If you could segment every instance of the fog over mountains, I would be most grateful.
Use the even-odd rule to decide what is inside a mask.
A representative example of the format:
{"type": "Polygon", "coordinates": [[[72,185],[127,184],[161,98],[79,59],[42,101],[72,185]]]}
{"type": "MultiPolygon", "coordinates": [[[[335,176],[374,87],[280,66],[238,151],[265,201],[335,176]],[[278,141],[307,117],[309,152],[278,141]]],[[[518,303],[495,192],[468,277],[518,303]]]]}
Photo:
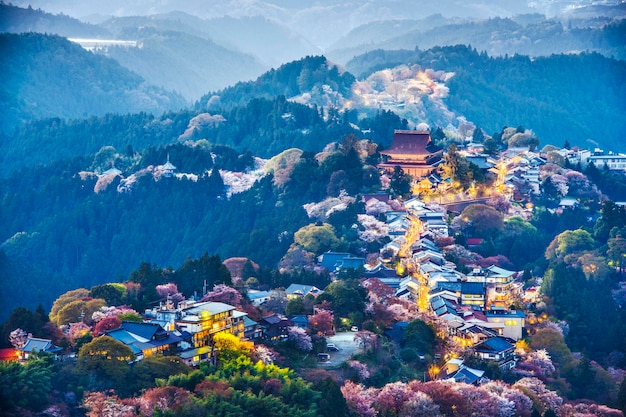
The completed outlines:
{"type": "MultiPolygon", "coordinates": [[[[15,56],[3,62],[10,77],[5,77],[0,104],[9,116],[0,125],[7,134],[19,123],[41,117],[69,117],[99,115],[115,110],[105,105],[119,103],[118,110],[146,111],[155,114],[181,108],[181,96],[188,106],[238,83],[254,80],[267,71],[307,56],[325,56],[342,71],[347,67],[359,81],[376,71],[408,64],[404,61],[367,61],[380,58],[376,51],[415,51],[461,44],[492,57],[524,55],[533,59],[561,54],[597,53],[608,59],[626,61],[626,2],[619,0],[509,0],[505,2],[493,0],[460,1],[356,0],[348,3],[334,0],[305,1],[269,0],[231,0],[207,3],[195,0],[184,2],[167,1],[109,2],[84,1],[20,0],[14,4],[0,3],[0,32],[19,34],[26,32],[58,35],[78,43],[104,60],[82,65],[109,69],[80,73],[80,65],[72,69],[87,87],[105,82],[118,86],[118,81],[131,75],[118,72],[123,68],[137,76],[135,83],[143,89],[125,95],[134,102],[125,103],[121,93],[101,105],[82,108],[77,103],[95,103],[102,89],[94,88],[95,94],[67,98],[71,106],[55,109],[60,100],[38,97],[38,88],[31,88],[32,97],[20,86],[64,85],[62,63],[53,57],[54,65],[39,67],[49,72],[15,71],[17,63],[40,63],[37,46],[32,43],[21,49],[11,45],[16,38],[5,38],[4,47],[15,56]],[[367,68],[368,74],[359,73],[355,68],[367,68]],[[143,102],[150,103],[151,107],[136,107],[143,102]],[[349,63],[368,62],[365,66],[349,63]]],[[[446,124],[460,117],[496,130],[503,124],[527,124],[531,122],[510,114],[511,103],[504,100],[492,112],[501,117],[473,120],[465,113],[485,113],[478,101],[462,105],[463,113],[441,119],[431,108],[410,123],[433,122],[446,124]]],[[[76,56],[64,56],[64,62],[88,62],[90,57],[75,49],[76,56]]],[[[516,91],[511,80],[520,78],[514,74],[502,78],[502,88],[509,92],[516,91]]],[[[544,74],[542,88],[561,83],[560,78],[544,74]]],[[[407,113],[402,100],[390,100],[397,114],[407,113]]],[[[599,91],[612,84],[611,77],[603,77],[599,91]]],[[[598,116],[590,113],[586,120],[606,119],[608,112],[598,116]]],[[[549,108],[566,113],[563,106],[556,104],[549,108]]],[[[581,97],[574,99],[576,103],[598,99],[581,97]]],[[[448,62],[436,70],[451,71],[448,62]]],[[[431,68],[431,63],[418,62],[424,69],[431,68]]],[[[586,127],[577,131],[594,132],[584,121],[586,127]]],[[[452,95],[444,100],[448,105],[455,100],[452,95]]],[[[244,94],[239,101],[252,99],[244,94]]],[[[69,96],[78,93],[64,89],[69,96]]],[[[595,111],[604,107],[601,100],[595,111]]],[[[467,98],[472,91],[461,94],[467,98]]],[[[62,51],[71,50],[64,44],[62,51]]],[[[589,80],[596,76],[592,70],[589,80]]]]}
{"type": "Polygon", "coordinates": [[[417,2],[409,0],[384,1],[380,0],[361,0],[346,2],[331,0],[314,1],[310,0],[297,1],[281,0],[250,0],[204,1],[194,0],[182,2],[176,1],[159,1],[145,0],[130,2],[115,0],[107,2],[73,0],[61,2],[50,0],[41,0],[29,1],[25,0],[13,3],[22,7],[32,6],[54,13],[64,13],[81,19],[97,22],[105,16],[155,15],[176,11],[182,11],[206,19],[228,16],[236,18],[255,16],[261,16],[284,25],[291,30],[304,36],[320,48],[324,48],[352,29],[375,20],[404,19],[418,19],[437,13],[449,16],[486,18],[496,16],[506,16],[537,11],[524,0],[509,0],[505,2],[494,0],[482,0],[470,2],[459,0],[425,0],[417,2]]]}

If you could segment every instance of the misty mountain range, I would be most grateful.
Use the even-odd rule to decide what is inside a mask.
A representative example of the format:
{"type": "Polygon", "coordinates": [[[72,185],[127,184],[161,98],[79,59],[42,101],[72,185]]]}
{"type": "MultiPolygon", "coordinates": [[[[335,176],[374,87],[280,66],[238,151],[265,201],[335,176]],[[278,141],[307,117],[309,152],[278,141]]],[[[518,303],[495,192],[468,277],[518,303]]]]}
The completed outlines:
{"type": "MultiPolygon", "coordinates": [[[[99,116],[110,112],[147,111],[159,115],[208,98],[241,81],[253,81],[266,71],[302,57],[324,55],[340,66],[349,65],[354,77],[368,76],[358,72],[364,61],[368,70],[381,70],[383,65],[400,65],[402,61],[378,62],[379,68],[362,56],[380,57],[372,52],[383,50],[424,51],[437,46],[464,44],[491,57],[525,55],[533,58],[564,53],[596,52],[613,59],[626,60],[626,3],[611,1],[508,1],[505,10],[501,2],[484,0],[467,5],[459,1],[420,2],[419,7],[406,1],[360,1],[348,4],[331,1],[277,1],[227,1],[207,6],[198,2],[135,2],[128,4],[116,1],[104,3],[68,1],[62,5],[47,1],[34,1],[24,8],[0,3],[0,31],[10,33],[37,32],[76,38],[131,40],[133,45],[101,45],[91,52],[61,44],[60,38],[51,43],[59,48],[56,54],[47,54],[46,49],[35,45],[16,47],[17,37],[3,37],[4,57],[3,70],[8,76],[3,81],[0,105],[5,111],[1,129],[8,133],[21,122],[44,117],[70,117],[99,116]],[[112,90],[104,100],[103,85],[110,85],[112,90]],[[135,80],[131,88],[127,81],[131,73],[135,80]],[[100,56],[98,64],[86,62],[100,56]],[[64,75],[76,72],[70,80],[64,75]]],[[[443,119],[438,106],[422,108],[420,119],[411,122],[457,123],[454,118],[466,118],[486,111],[463,104],[460,109],[468,113],[448,112],[443,119]]],[[[469,120],[496,129],[502,123],[522,123],[530,126],[530,120],[517,120],[508,112],[511,107],[501,102],[501,108],[491,109],[500,118],[469,120]]],[[[581,131],[593,137],[594,129],[586,126],[581,131]]],[[[449,97],[447,101],[462,103],[462,98],[449,97]]],[[[252,98],[245,95],[238,98],[240,104],[252,98]]],[[[605,120],[610,113],[605,112],[595,120],[605,120]]],[[[29,42],[51,42],[31,37],[29,42]]],[[[323,103],[326,97],[310,104],[323,103]]],[[[555,131],[547,137],[559,136],[555,131]]]]}

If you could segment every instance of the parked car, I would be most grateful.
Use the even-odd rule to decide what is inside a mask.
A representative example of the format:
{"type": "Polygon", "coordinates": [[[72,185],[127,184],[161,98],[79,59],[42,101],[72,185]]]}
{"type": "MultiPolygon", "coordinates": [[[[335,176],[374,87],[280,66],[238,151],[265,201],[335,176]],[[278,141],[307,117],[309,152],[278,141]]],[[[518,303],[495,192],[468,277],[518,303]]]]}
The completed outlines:
{"type": "Polygon", "coordinates": [[[335,352],[339,351],[339,349],[336,345],[331,343],[332,344],[327,344],[327,348],[326,348],[328,352],[335,352]]]}
{"type": "Polygon", "coordinates": [[[330,355],[327,353],[319,353],[317,354],[318,362],[329,362],[330,360],[330,355]]]}
{"type": "Polygon", "coordinates": [[[358,332],[359,330],[357,326],[352,326],[350,329],[350,331],[354,332],[358,332]]]}

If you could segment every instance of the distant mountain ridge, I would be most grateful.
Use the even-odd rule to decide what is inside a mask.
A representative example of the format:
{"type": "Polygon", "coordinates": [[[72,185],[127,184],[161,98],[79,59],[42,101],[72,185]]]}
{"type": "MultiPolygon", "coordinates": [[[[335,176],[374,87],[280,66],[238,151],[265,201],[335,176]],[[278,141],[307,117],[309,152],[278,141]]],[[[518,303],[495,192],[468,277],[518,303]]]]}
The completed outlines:
{"type": "Polygon", "coordinates": [[[109,37],[112,35],[105,29],[98,26],[83,22],[75,18],[65,15],[48,13],[40,9],[33,9],[30,5],[26,8],[17,7],[11,4],[0,3],[0,32],[5,33],[17,33],[32,32],[54,34],[66,37],[109,37]]]}
{"type": "Polygon", "coordinates": [[[252,56],[225,48],[209,40],[182,32],[162,31],[147,28],[137,32],[138,48],[110,47],[104,54],[140,75],[151,84],[178,92],[190,102],[197,100],[201,94],[233,84],[241,80],[251,79],[267,69],[252,56]]]}
{"type": "Polygon", "coordinates": [[[214,2],[208,8],[206,2],[198,0],[191,0],[184,2],[158,2],[154,1],[130,2],[119,0],[112,0],[107,2],[70,0],[62,4],[45,0],[18,0],[17,4],[25,7],[29,4],[55,12],[63,11],[79,18],[96,13],[103,15],[130,16],[145,14],[163,14],[176,11],[182,11],[206,19],[220,18],[224,16],[230,16],[234,18],[257,16],[282,24],[303,36],[318,47],[324,49],[350,30],[362,24],[377,20],[402,19],[418,19],[438,13],[448,16],[487,18],[497,16],[511,16],[516,14],[533,12],[526,0],[509,0],[505,2],[494,0],[480,0],[473,2],[465,2],[457,0],[422,0],[418,2],[411,0],[388,1],[384,0],[359,0],[351,2],[340,2],[333,0],[314,1],[256,0],[243,1],[233,0],[214,2]]]}
{"type": "Polygon", "coordinates": [[[626,60],[626,45],[623,41],[626,36],[626,19],[591,27],[567,27],[560,20],[548,19],[541,15],[504,18],[497,17],[484,20],[472,20],[459,22],[435,16],[431,19],[415,21],[392,21],[371,23],[355,29],[335,44],[327,53],[327,57],[343,64],[353,57],[377,49],[413,49],[417,47],[423,50],[438,46],[453,46],[459,44],[469,45],[492,56],[514,55],[547,56],[554,54],[586,51],[597,52],[609,57],[626,60]]]}
{"type": "Polygon", "coordinates": [[[47,117],[78,118],[115,112],[120,113],[151,112],[160,114],[167,110],[177,110],[187,105],[181,96],[149,85],[138,75],[121,66],[114,60],[93,54],[62,37],[32,33],[20,34],[0,34],[0,55],[4,56],[0,63],[0,73],[4,74],[0,82],[0,111],[3,115],[0,131],[9,132],[23,121],[47,117]]]}

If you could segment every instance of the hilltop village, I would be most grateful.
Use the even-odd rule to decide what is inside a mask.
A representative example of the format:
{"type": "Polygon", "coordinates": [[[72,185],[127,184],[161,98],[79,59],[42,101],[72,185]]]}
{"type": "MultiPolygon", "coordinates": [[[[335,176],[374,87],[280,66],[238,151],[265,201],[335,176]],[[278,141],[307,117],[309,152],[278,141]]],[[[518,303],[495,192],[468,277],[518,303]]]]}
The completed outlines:
{"type": "MultiPolygon", "coordinates": [[[[44,353],[97,374],[114,375],[105,363],[112,360],[135,366],[162,358],[178,358],[176,363],[209,373],[208,369],[220,369],[241,354],[250,354],[266,366],[289,366],[305,377],[317,368],[337,380],[350,415],[402,415],[417,391],[430,406],[428,413],[411,415],[454,415],[433,390],[410,388],[410,381],[442,384],[458,393],[461,388],[508,401],[500,415],[578,415],[584,411],[609,416],[622,415],[620,411],[590,402],[585,405],[565,403],[553,390],[583,392],[602,379],[607,395],[594,394],[594,399],[615,405],[624,371],[618,369],[619,359],[605,365],[613,372],[568,349],[563,340],[573,323],[555,320],[545,299],[556,286],[556,277],[535,276],[532,269],[516,270],[509,258],[493,249],[504,224],[516,227],[522,237],[518,250],[538,253],[531,238],[521,232],[536,213],[538,201],[551,201],[545,215],[565,218],[590,201],[599,201],[601,194],[579,171],[593,165],[609,170],[626,170],[626,156],[585,150],[553,147],[539,151],[533,146],[510,147],[495,157],[485,152],[485,143],[471,143],[461,147],[452,144],[446,152],[434,143],[428,131],[396,130],[390,147],[381,151],[383,158],[377,167],[384,190],[361,195],[358,238],[378,245],[377,252],[365,254],[324,249],[316,258],[297,262],[328,278],[327,285],[300,280],[274,287],[259,285],[257,265],[245,258],[224,260],[229,277],[198,294],[182,294],[174,283],[159,284],[154,290],[160,301],[138,312],[122,303],[125,296],[150,281],[151,267],[143,264],[134,281],[71,291],[57,298],[48,317],[60,325],[53,338],[34,337],[21,329],[11,329],[10,339],[16,349],[4,349],[3,356],[26,363],[44,353]],[[383,394],[393,383],[407,397],[394,407],[384,405],[383,394]],[[564,379],[566,372],[574,375],[584,367],[589,373],[582,389],[575,377],[564,379]],[[474,171],[470,178],[460,172],[474,171]],[[524,399],[514,401],[512,392],[524,399]]],[[[328,213],[342,210],[355,199],[340,192],[337,198],[304,208],[317,222],[295,240],[324,245],[328,213]]],[[[599,266],[583,254],[594,247],[579,236],[576,244],[555,238],[545,254],[580,264],[592,280],[599,266]]],[[[113,167],[99,174],[95,192],[101,192],[118,177],[118,193],[130,189],[135,179],[121,178],[122,171],[113,167]]],[[[165,163],[145,171],[157,180],[182,178],[168,155],[165,163]]],[[[92,395],[84,406],[97,416],[95,402],[102,401],[92,395]]],[[[624,217],[623,205],[611,202],[611,210],[624,217]]],[[[585,211],[585,222],[597,221],[600,215],[585,211]]],[[[155,372],[163,381],[175,373],[170,368],[164,373],[155,372]]],[[[122,399],[107,399],[122,407],[122,399]]],[[[612,239],[624,239],[614,230],[612,239]]],[[[202,262],[216,261],[206,255],[202,262]]]]}

